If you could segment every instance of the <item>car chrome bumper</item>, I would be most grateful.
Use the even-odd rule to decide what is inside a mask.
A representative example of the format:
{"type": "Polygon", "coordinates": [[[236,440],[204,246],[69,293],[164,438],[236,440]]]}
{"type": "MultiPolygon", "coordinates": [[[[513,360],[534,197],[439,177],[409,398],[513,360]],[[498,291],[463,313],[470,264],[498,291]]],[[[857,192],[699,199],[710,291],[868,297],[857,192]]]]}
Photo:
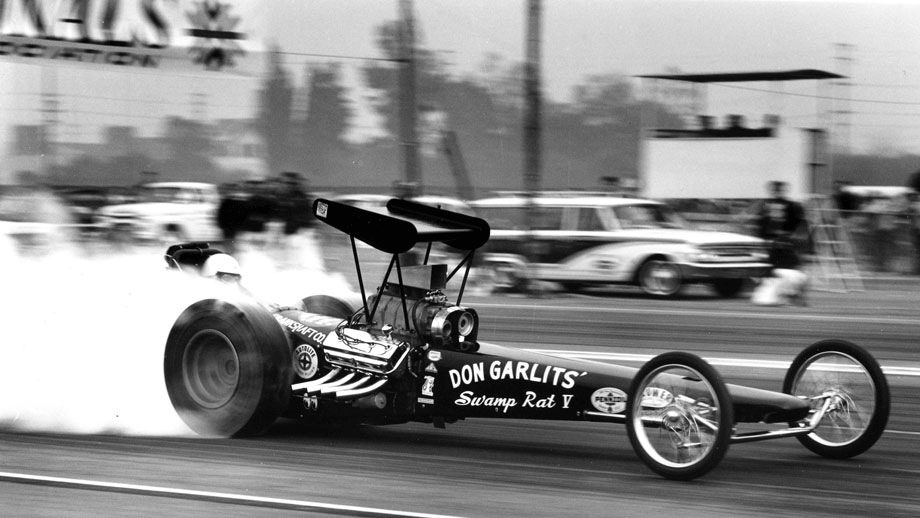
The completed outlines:
{"type": "Polygon", "coordinates": [[[768,263],[714,263],[710,264],[698,263],[693,264],[686,264],[680,265],[684,279],[693,280],[724,279],[737,279],[762,277],[768,274],[772,268],[772,265],[768,263]]]}

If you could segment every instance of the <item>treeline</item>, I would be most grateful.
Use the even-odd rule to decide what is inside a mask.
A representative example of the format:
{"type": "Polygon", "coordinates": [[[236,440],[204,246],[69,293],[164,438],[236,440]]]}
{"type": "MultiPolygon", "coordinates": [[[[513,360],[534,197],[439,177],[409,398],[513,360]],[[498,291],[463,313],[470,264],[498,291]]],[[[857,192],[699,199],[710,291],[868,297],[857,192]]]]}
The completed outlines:
{"type": "MultiPolygon", "coordinates": [[[[361,135],[361,127],[369,122],[360,119],[344,82],[342,65],[335,63],[305,65],[303,84],[297,85],[279,52],[273,52],[268,72],[259,91],[259,112],[253,126],[264,141],[267,170],[271,175],[290,170],[302,174],[315,189],[386,190],[402,179],[402,148],[399,139],[399,81],[397,28],[395,22],[378,27],[377,43],[385,60],[370,61],[361,68],[362,80],[373,93],[371,119],[375,131],[361,135]]],[[[479,75],[456,76],[440,54],[420,48],[416,52],[418,123],[423,184],[428,191],[451,191],[456,184],[448,161],[440,148],[440,130],[454,131],[471,181],[479,193],[494,189],[522,189],[523,148],[522,144],[523,96],[522,65],[489,55],[479,75]]],[[[599,189],[603,177],[633,178],[638,174],[640,130],[644,114],[654,113],[657,127],[681,128],[682,120],[663,106],[652,106],[636,94],[630,77],[613,74],[591,77],[575,89],[571,101],[564,103],[544,101],[542,116],[542,187],[548,189],[599,189]]],[[[60,175],[74,177],[75,172],[85,171],[97,177],[132,178],[141,171],[156,171],[161,179],[182,178],[218,182],[240,180],[232,171],[222,171],[212,158],[214,143],[209,141],[209,130],[198,121],[172,120],[167,130],[165,159],[154,160],[139,153],[104,161],[90,156],[60,167],[60,175]]],[[[833,157],[834,176],[859,184],[903,184],[910,173],[920,168],[920,157],[853,156],[849,155],[833,157]]]]}

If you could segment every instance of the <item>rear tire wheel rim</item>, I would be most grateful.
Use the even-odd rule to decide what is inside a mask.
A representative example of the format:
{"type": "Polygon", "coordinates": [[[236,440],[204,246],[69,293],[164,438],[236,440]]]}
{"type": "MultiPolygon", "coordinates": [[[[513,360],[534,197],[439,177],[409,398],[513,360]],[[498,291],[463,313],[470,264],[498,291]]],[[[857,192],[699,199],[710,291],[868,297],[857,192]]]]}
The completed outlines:
{"type": "Polygon", "coordinates": [[[220,408],[232,399],[239,385],[240,375],[240,361],[235,348],[227,336],[215,330],[204,330],[195,334],[189,341],[183,355],[183,381],[189,397],[202,407],[212,409],[220,408]]]}

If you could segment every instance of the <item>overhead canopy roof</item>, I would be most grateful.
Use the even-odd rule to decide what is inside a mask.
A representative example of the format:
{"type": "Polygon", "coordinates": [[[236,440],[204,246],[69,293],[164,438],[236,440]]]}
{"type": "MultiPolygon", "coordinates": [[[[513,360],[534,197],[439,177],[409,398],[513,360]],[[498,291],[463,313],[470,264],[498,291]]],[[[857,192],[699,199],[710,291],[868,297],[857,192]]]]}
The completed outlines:
{"type": "Polygon", "coordinates": [[[723,73],[687,74],[640,75],[639,78],[662,79],[700,83],[746,82],[765,81],[821,80],[846,77],[826,71],[811,69],[802,69],[800,70],[778,71],[764,71],[723,73]]]}

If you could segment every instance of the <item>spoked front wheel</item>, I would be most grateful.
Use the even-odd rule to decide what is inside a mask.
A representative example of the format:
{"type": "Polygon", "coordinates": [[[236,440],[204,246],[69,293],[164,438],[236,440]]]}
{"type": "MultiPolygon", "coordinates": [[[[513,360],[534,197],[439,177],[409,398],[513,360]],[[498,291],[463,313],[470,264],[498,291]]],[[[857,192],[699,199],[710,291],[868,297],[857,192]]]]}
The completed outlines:
{"type": "Polygon", "coordinates": [[[810,434],[796,437],[806,448],[820,455],[831,458],[849,458],[865,452],[880,438],[886,426],[890,410],[890,393],[887,381],[877,361],[863,348],[850,342],[841,340],[824,340],[805,348],[793,361],[784,379],[783,392],[807,399],[812,403],[813,412],[825,411],[816,429],[810,434]]]}
{"type": "Polygon", "coordinates": [[[670,352],[659,355],[643,365],[632,382],[627,405],[627,429],[631,444],[638,455],[653,471],[669,479],[688,480],[704,475],[718,464],[728,449],[734,423],[731,397],[719,373],[700,357],[685,352],[670,352]]]}

